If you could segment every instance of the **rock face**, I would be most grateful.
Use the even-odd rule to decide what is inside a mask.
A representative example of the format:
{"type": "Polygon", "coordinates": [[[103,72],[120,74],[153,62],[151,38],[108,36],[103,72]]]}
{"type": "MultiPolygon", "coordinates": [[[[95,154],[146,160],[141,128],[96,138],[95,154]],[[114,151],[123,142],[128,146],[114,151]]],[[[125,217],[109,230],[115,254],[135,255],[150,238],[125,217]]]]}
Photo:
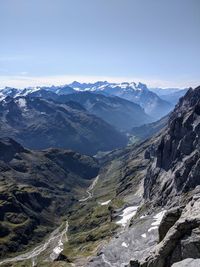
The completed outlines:
{"type": "Polygon", "coordinates": [[[130,262],[130,266],[147,267],[152,267],[191,266],[186,264],[190,263],[198,267],[199,260],[193,260],[200,258],[200,217],[199,213],[200,207],[200,197],[199,193],[200,177],[200,97],[200,87],[193,90],[191,88],[187,93],[179,102],[175,109],[170,116],[168,127],[162,132],[160,137],[153,141],[151,145],[147,150],[145,154],[147,158],[151,161],[144,179],[144,195],[146,202],[150,202],[157,206],[173,206],[178,205],[166,213],[159,227],[159,242],[144,260],[130,262]]]}
{"type": "Polygon", "coordinates": [[[169,230],[175,223],[180,217],[182,212],[182,209],[179,207],[169,210],[166,214],[165,214],[163,219],[159,227],[159,242],[161,242],[164,238],[169,230]]]}
{"type": "Polygon", "coordinates": [[[148,170],[144,183],[144,197],[147,199],[152,200],[157,198],[157,202],[166,203],[169,201],[169,196],[174,196],[186,192],[193,189],[200,184],[200,108],[200,86],[194,90],[190,89],[184,97],[180,101],[171,115],[169,121],[167,129],[163,130],[161,136],[156,143],[154,141],[154,148],[155,157],[152,158],[152,163],[148,170]]]}
{"type": "Polygon", "coordinates": [[[173,267],[196,267],[200,266],[200,259],[196,259],[188,258],[190,259],[186,259],[182,261],[176,263],[171,266],[173,267]]]}
{"type": "MultiPolygon", "coordinates": [[[[179,219],[171,226],[162,240],[151,252],[149,256],[144,261],[139,263],[138,267],[169,267],[173,265],[173,263],[181,261],[188,258],[200,258],[200,229],[199,231],[200,223],[200,217],[199,213],[200,205],[200,199],[189,202],[183,211],[179,219]]],[[[169,211],[167,215],[163,218],[163,222],[161,224],[161,228],[168,224],[170,217],[172,218],[170,222],[174,219],[175,210],[169,211]]],[[[132,263],[130,263],[130,266],[134,266],[132,263]]]]}

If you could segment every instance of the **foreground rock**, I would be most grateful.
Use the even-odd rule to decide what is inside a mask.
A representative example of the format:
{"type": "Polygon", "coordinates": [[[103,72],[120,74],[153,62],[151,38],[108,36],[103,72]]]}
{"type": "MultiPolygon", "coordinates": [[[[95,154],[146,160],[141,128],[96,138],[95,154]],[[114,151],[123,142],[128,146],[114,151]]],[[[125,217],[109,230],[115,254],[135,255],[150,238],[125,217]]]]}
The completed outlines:
{"type": "Polygon", "coordinates": [[[177,263],[173,264],[172,267],[196,267],[200,266],[200,259],[194,259],[188,258],[190,259],[186,259],[177,263]]]}
{"type": "MultiPolygon", "coordinates": [[[[183,260],[189,258],[200,258],[200,216],[199,212],[200,208],[200,199],[192,199],[184,209],[179,219],[175,223],[175,210],[169,211],[164,217],[160,227],[163,229],[165,224],[167,226],[166,231],[166,235],[162,237],[162,241],[155,246],[148,257],[144,260],[138,261],[134,261],[130,262],[130,267],[171,267],[175,263],[183,260]],[[169,221],[171,224],[174,219],[174,224],[169,228],[169,221]]],[[[179,266],[184,266],[183,264],[179,266]]]]}

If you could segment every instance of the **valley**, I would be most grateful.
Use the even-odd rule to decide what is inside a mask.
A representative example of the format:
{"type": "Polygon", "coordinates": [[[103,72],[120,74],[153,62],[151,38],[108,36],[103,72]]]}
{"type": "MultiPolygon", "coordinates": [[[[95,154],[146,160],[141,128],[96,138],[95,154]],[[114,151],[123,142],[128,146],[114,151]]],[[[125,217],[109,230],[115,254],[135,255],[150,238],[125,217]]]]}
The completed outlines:
{"type": "Polygon", "coordinates": [[[1,30],[0,55],[0,267],[200,267],[200,75],[200,0],[94,0],[0,0],[0,26],[1,30]]]}
{"type": "Polygon", "coordinates": [[[181,253],[172,254],[179,248],[192,257],[198,257],[198,251],[190,253],[182,244],[183,240],[189,238],[188,242],[193,242],[190,233],[199,227],[198,215],[199,183],[199,109],[200,89],[191,90],[181,99],[173,112],[161,122],[151,124],[153,136],[128,146],[105,153],[95,159],[89,156],[84,156],[72,151],[55,148],[39,151],[30,151],[11,139],[1,139],[0,148],[7,153],[1,155],[1,206],[4,214],[1,218],[2,232],[0,237],[2,252],[1,266],[9,267],[36,266],[57,266],[120,267],[130,266],[145,267],[169,267],[178,261],[186,259],[181,253]],[[20,224],[27,227],[27,233],[20,230],[20,224]],[[176,242],[168,248],[171,238],[176,238],[176,242]],[[14,246],[13,241],[18,238],[18,243],[14,246]],[[168,247],[163,255],[162,247],[168,247]],[[13,236],[13,226],[17,237],[13,236]],[[23,240],[19,238],[23,232],[23,240]],[[176,229],[183,226],[180,231],[176,229]],[[188,223],[189,217],[192,223],[188,223]]]}

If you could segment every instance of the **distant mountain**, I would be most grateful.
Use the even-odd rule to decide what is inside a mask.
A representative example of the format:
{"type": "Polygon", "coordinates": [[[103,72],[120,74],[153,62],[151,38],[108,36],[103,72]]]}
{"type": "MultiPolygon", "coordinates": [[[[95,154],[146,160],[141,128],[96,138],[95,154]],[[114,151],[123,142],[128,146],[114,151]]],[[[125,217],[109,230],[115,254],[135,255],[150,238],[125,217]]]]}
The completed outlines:
{"type": "Polygon", "coordinates": [[[118,97],[112,96],[107,96],[100,94],[90,92],[77,92],[73,94],[66,95],[62,95],[56,98],[57,101],[64,103],[70,101],[76,102],[83,106],[89,113],[96,115],[115,127],[120,130],[130,130],[134,126],[138,126],[145,123],[152,121],[152,118],[146,114],[142,108],[138,105],[132,102],[118,97]]]}
{"type": "Polygon", "coordinates": [[[174,106],[176,105],[181,97],[185,95],[188,90],[187,88],[185,89],[169,88],[165,89],[157,88],[151,88],[150,90],[154,92],[162,99],[170,103],[174,106]]]}
{"type": "Polygon", "coordinates": [[[0,102],[0,136],[3,137],[7,136],[15,138],[17,140],[25,146],[34,149],[43,149],[51,147],[64,148],[69,148],[87,154],[95,154],[99,151],[108,151],[126,145],[127,138],[116,130],[112,126],[96,116],[90,114],[82,107],[77,103],[71,102],[68,104],[63,104],[48,100],[37,98],[21,97],[12,98],[8,97],[0,102]]]}
{"type": "Polygon", "coordinates": [[[184,89],[176,88],[164,88],[166,89],[160,88],[149,88],[149,90],[150,90],[158,95],[158,96],[163,95],[167,95],[178,92],[179,91],[184,89]]]}
{"type": "Polygon", "coordinates": [[[155,122],[149,123],[150,124],[145,124],[141,126],[132,128],[131,134],[136,137],[140,139],[141,140],[146,139],[151,137],[155,134],[159,133],[160,130],[164,128],[167,124],[168,123],[169,115],[166,116],[155,122]]]}
{"type": "Polygon", "coordinates": [[[169,113],[173,107],[174,104],[169,103],[160,97],[155,93],[149,90],[145,84],[139,83],[137,84],[133,82],[131,83],[126,82],[122,83],[111,83],[104,81],[100,81],[95,83],[84,83],[74,82],[68,85],[61,86],[41,87],[30,88],[20,89],[11,88],[7,87],[0,90],[0,99],[2,100],[8,96],[14,97],[31,95],[34,96],[55,99],[57,98],[56,95],[66,95],[74,93],[78,91],[89,91],[95,93],[106,95],[117,96],[121,98],[125,99],[141,106],[147,114],[155,120],[157,120],[169,113]]]}
{"type": "Polygon", "coordinates": [[[131,83],[126,82],[122,83],[111,83],[104,81],[106,82],[87,83],[89,84],[83,83],[83,84],[76,82],[68,85],[76,90],[83,91],[91,91],[100,93],[104,94],[113,95],[126,99],[140,105],[145,111],[148,115],[152,116],[155,120],[160,118],[164,116],[171,111],[172,105],[158,96],[147,88],[146,84],[139,83],[137,84],[133,82],[131,83]]]}
{"type": "Polygon", "coordinates": [[[60,86],[42,87],[30,87],[22,89],[13,88],[9,87],[5,87],[4,89],[0,89],[0,100],[1,100],[8,96],[14,98],[20,96],[26,96],[31,95],[39,97],[47,96],[47,94],[51,95],[52,96],[53,94],[57,95],[61,95],[70,94],[76,92],[75,90],[67,85],[63,85],[65,86],[60,86]]]}
{"type": "Polygon", "coordinates": [[[12,139],[6,138],[0,140],[0,189],[1,187],[0,201],[0,259],[13,253],[25,250],[44,239],[55,227],[61,224],[63,215],[66,215],[73,203],[77,202],[81,195],[90,183],[91,179],[95,177],[98,173],[99,167],[96,160],[88,156],[81,155],[77,153],[67,150],[49,149],[41,152],[31,151],[26,149],[12,139]]]}

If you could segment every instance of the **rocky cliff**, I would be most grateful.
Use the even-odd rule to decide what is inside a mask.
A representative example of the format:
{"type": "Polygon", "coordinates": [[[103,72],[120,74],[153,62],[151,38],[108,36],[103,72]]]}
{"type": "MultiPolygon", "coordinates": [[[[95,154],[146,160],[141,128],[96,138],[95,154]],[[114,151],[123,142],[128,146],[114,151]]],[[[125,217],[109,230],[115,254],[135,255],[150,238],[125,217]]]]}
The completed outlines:
{"type": "Polygon", "coordinates": [[[194,90],[190,89],[184,97],[179,102],[175,109],[172,113],[169,120],[167,129],[162,132],[158,141],[150,146],[149,150],[154,148],[154,152],[155,156],[150,156],[152,162],[148,169],[148,171],[144,181],[144,197],[149,200],[156,199],[156,201],[164,203],[169,202],[169,196],[173,197],[189,191],[193,189],[200,184],[200,138],[199,140],[200,132],[200,86],[194,90]]]}
{"type": "Polygon", "coordinates": [[[199,213],[200,203],[199,199],[200,171],[200,104],[200,87],[194,89],[190,89],[187,93],[179,102],[170,116],[167,128],[163,130],[160,137],[154,142],[152,138],[152,143],[146,151],[145,155],[150,161],[147,172],[144,178],[144,196],[145,202],[153,203],[153,207],[161,206],[168,210],[163,218],[159,228],[159,237],[158,244],[150,251],[149,256],[144,257],[143,259],[131,261],[130,266],[141,267],[199,266],[199,261],[194,259],[200,258],[200,224],[199,213]]]}

